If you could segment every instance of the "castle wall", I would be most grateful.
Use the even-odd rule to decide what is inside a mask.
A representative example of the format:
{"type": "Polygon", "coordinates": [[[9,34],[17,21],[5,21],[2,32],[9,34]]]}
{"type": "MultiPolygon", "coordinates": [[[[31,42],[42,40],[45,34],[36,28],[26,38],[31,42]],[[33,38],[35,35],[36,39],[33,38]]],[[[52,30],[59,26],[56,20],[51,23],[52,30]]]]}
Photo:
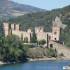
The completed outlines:
{"type": "Polygon", "coordinates": [[[13,29],[12,34],[17,35],[21,40],[21,35],[23,35],[23,41],[24,39],[24,38],[28,38],[28,42],[30,42],[30,33],[24,31],[20,31],[14,30],[13,29]]]}
{"type": "Polygon", "coordinates": [[[15,24],[11,24],[11,29],[14,30],[15,28],[15,24]]]}
{"type": "Polygon", "coordinates": [[[5,36],[7,36],[8,35],[9,25],[8,23],[3,23],[4,31],[5,36]]]}
{"type": "Polygon", "coordinates": [[[44,28],[39,26],[40,27],[35,27],[35,33],[39,33],[42,32],[40,33],[44,32],[44,28]]]}
{"type": "MultiPolygon", "coordinates": [[[[22,34],[23,36],[23,41],[24,39],[24,38],[28,38],[28,42],[30,42],[30,34],[32,34],[31,29],[28,29],[27,33],[26,31],[20,31],[19,28],[19,24],[11,24],[12,34],[17,36],[21,39],[22,34]]],[[[9,24],[7,23],[3,23],[3,25],[5,36],[8,36],[9,31],[8,33],[9,29],[9,24]]]]}
{"type": "Polygon", "coordinates": [[[36,34],[37,38],[38,41],[43,40],[45,40],[47,43],[47,33],[43,32],[40,32],[36,34]]]}
{"type": "Polygon", "coordinates": [[[15,24],[15,30],[18,31],[19,31],[19,24],[15,24]]]}

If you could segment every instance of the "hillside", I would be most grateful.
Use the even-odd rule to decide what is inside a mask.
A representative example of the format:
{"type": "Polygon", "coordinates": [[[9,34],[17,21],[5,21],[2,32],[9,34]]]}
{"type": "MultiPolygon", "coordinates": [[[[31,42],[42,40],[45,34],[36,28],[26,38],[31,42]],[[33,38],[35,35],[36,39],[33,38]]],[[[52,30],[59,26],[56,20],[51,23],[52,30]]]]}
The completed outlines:
{"type": "Polygon", "coordinates": [[[52,21],[52,19],[53,21],[55,17],[58,16],[60,17],[64,25],[65,24],[68,26],[63,30],[61,30],[61,35],[60,39],[64,41],[67,46],[70,46],[70,36],[69,38],[70,32],[70,6],[66,6],[66,7],[58,9],[55,9],[51,11],[43,12],[34,13],[23,15],[25,16],[21,16],[14,19],[10,19],[10,21],[9,19],[10,23],[16,22],[14,23],[19,23],[21,25],[21,29],[24,30],[25,28],[25,30],[30,27],[40,26],[44,26],[45,30],[47,31],[51,31],[52,21]]]}
{"type": "Polygon", "coordinates": [[[0,0],[0,18],[4,19],[5,17],[5,19],[11,17],[19,16],[29,13],[33,13],[42,11],[46,11],[43,9],[37,8],[29,5],[21,4],[8,0],[0,0]]]}
{"type": "Polygon", "coordinates": [[[69,25],[70,19],[70,6],[68,6],[63,8],[52,10],[53,11],[41,12],[35,13],[27,14],[23,16],[18,17],[14,19],[10,19],[10,23],[11,22],[19,23],[24,26],[22,27],[27,29],[29,27],[40,26],[38,25],[43,26],[45,26],[47,31],[47,27],[50,28],[52,21],[56,18],[54,17],[59,16],[61,19],[63,23],[64,24],[69,25]]]}

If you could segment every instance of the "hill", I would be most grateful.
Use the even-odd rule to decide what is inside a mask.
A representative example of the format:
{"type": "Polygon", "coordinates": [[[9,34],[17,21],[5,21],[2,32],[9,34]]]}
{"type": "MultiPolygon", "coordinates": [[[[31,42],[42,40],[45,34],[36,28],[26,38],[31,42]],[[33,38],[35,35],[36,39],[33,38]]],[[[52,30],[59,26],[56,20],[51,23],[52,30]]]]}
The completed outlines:
{"type": "Polygon", "coordinates": [[[44,11],[46,10],[35,7],[29,5],[21,4],[8,0],[0,0],[0,18],[4,19],[5,18],[12,17],[19,16],[29,13],[33,13],[43,11],[44,11]]]}
{"type": "Polygon", "coordinates": [[[20,17],[14,18],[14,19],[10,19],[9,21],[12,22],[12,23],[15,22],[15,23],[20,23],[23,27],[22,27],[22,30],[24,28],[25,29],[26,28],[26,29],[30,27],[35,27],[35,26],[39,26],[40,25],[40,26],[45,26],[46,27],[46,31],[48,29],[49,30],[48,28],[50,28],[50,26],[51,26],[52,22],[55,19],[56,16],[59,16],[61,19],[63,23],[63,24],[70,25],[69,22],[70,22],[70,6],[68,6],[63,8],[60,8],[60,9],[55,9],[51,11],[47,11],[47,12],[37,12],[37,13],[30,13],[30,14],[26,14],[24,16],[19,16],[20,17]],[[47,28],[47,27],[49,27],[47,28]]]}

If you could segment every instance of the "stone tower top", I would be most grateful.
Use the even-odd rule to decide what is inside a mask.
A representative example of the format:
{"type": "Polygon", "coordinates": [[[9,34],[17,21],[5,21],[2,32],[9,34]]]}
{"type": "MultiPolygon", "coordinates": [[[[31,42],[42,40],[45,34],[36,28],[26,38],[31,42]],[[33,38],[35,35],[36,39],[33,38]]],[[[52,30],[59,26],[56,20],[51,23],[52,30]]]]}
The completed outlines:
{"type": "Polygon", "coordinates": [[[39,27],[35,27],[35,33],[43,32],[44,30],[44,28],[40,26],[39,27]]]}
{"type": "Polygon", "coordinates": [[[62,26],[62,22],[60,18],[57,16],[56,16],[55,20],[53,22],[53,26],[56,27],[61,27],[62,26]]]}
{"type": "Polygon", "coordinates": [[[33,31],[30,29],[28,29],[27,32],[30,33],[33,31]]]}
{"type": "Polygon", "coordinates": [[[16,24],[15,26],[15,30],[19,31],[19,24],[16,24]]]}

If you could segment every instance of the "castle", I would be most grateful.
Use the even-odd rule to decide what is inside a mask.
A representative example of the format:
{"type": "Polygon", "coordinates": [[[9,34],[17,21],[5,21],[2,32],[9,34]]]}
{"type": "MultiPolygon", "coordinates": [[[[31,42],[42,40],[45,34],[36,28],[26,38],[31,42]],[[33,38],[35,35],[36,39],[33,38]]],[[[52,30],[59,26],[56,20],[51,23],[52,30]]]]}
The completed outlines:
{"type": "MultiPolygon", "coordinates": [[[[38,41],[43,40],[45,40],[47,43],[47,33],[49,37],[50,42],[51,41],[59,41],[60,35],[60,30],[62,23],[62,22],[59,17],[56,17],[54,21],[51,23],[53,24],[52,27],[52,31],[50,32],[45,32],[43,27],[38,26],[40,27],[35,27],[35,31],[37,38],[38,41]]],[[[31,29],[26,30],[28,31],[23,31],[19,29],[19,24],[11,24],[12,34],[17,35],[20,39],[22,36],[24,41],[26,37],[28,40],[29,43],[30,41],[30,37],[31,37],[33,33],[31,29]]],[[[9,24],[7,23],[3,23],[3,25],[5,36],[7,36],[9,32],[9,24]]]]}

